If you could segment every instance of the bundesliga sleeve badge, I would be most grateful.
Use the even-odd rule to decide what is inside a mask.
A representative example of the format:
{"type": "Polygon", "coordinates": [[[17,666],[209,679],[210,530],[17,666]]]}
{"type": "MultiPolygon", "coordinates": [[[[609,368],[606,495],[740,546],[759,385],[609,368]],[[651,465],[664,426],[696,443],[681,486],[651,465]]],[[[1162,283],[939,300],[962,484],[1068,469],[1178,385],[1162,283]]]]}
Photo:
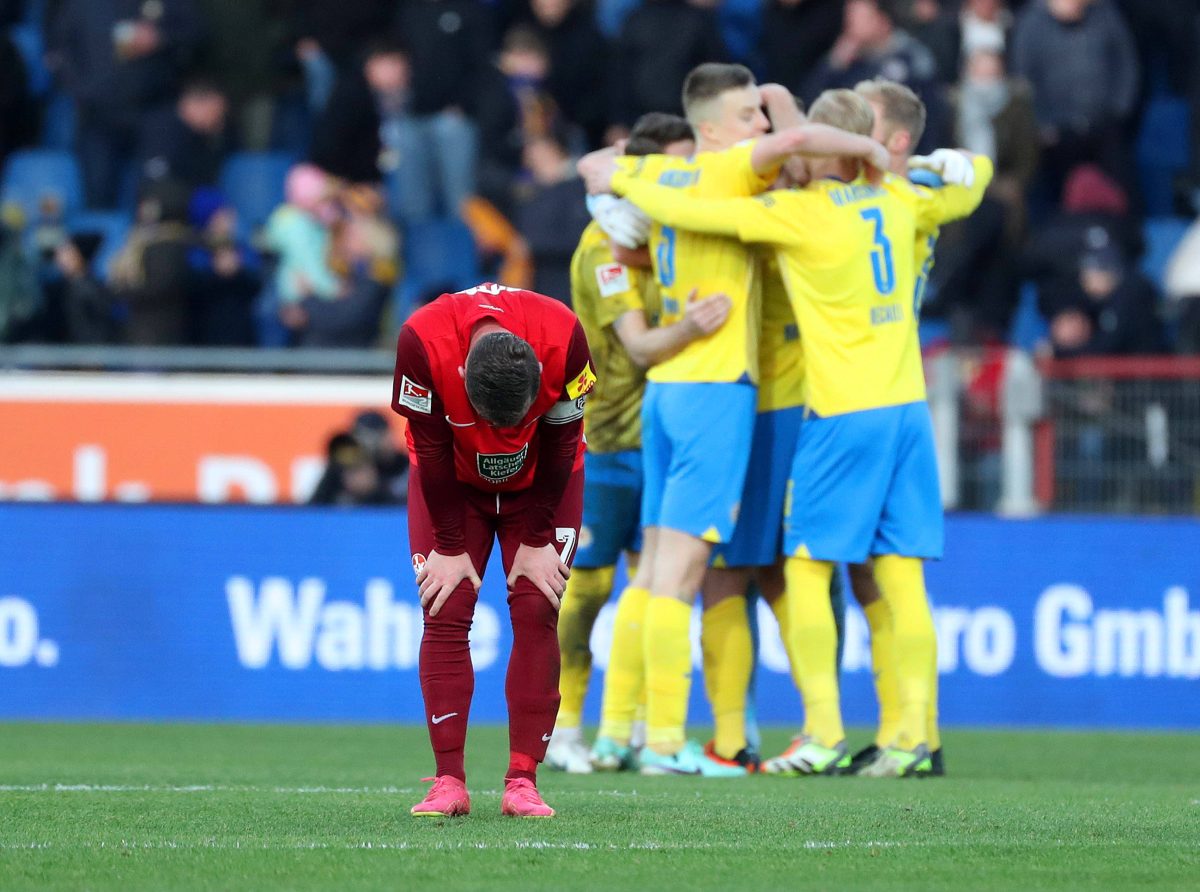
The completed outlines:
{"type": "Polygon", "coordinates": [[[402,377],[399,399],[399,405],[412,411],[429,415],[432,411],[432,389],[417,384],[405,376],[402,377]]]}

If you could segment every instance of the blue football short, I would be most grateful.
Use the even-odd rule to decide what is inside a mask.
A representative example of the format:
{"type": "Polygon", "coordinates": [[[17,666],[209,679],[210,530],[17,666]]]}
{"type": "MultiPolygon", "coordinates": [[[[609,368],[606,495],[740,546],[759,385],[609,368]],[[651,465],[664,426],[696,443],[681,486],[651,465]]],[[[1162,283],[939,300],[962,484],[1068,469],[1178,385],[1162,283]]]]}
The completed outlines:
{"type": "Polygon", "coordinates": [[[589,452],[585,455],[585,479],[583,517],[574,567],[592,569],[616,565],[622,551],[639,552],[641,547],[640,514],[643,484],[642,455],[640,449],[600,454],[589,452]]]}
{"type": "Polygon", "coordinates": [[[751,383],[680,383],[648,382],[643,403],[642,430],[645,480],[642,504],[642,525],[673,529],[715,543],[728,542],[737,520],[748,463],[756,410],[756,389],[751,383]]]}
{"type": "Polygon", "coordinates": [[[924,401],[824,418],[809,415],[803,423],[789,483],[784,536],[785,553],[830,561],[861,563],[870,555],[892,554],[923,558],[941,558],[944,545],[944,522],[932,426],[928,405],[924,401]]]}
{"type": "Polygon", "coordinates": [[[781,554],[785,494],[805,409],[800,407],[758,413],[755,420],[752,444],[738,521],[730,541],[714,548],[713,565],[720,567],[760,567],[773,565],[781,554]]]}

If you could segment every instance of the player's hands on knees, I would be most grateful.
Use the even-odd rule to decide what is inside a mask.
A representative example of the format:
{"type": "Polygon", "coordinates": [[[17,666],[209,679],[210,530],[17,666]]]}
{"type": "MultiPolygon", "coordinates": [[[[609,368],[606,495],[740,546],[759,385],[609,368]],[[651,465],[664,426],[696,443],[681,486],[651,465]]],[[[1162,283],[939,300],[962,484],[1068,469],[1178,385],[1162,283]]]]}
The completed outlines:
{"type": "Polygon", "coordinates": [[[422,606],[428,609],[430,616],[436,616],[450,595],[463,580],[470,580],[477,592],[481,585],[481,581],[474,567],[469,554],[444,555],[432,550],[417,577],[418,591],[422,606]]]}
{"type": "Polygon", "coordinates": [[[525,577],[544,595],[554,608],[558,611],[570,572],[552,543],[538,548],[522,544],[517,550],[507,582],[510,589],[514,587],[518,578],[525,577]]]}
{"type": "Polygon", "coordinates": [[[727,319],[732,307],[732,300],[722,292],[697,299],[697,290],[693,289],[688,296],[685,306],[685,318],[695,329],[699,335],[708,335],[718,330],[727,319]]]}

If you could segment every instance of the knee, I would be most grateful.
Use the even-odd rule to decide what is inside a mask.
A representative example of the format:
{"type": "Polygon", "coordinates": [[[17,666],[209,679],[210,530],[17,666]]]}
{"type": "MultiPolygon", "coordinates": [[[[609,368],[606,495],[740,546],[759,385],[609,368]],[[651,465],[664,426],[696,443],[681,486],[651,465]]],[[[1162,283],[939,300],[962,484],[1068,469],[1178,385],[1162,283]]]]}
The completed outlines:
{"type": "Polygon", "coordinates": [[[453,590],[436,615],[431,615],[427,607],[423,611],[426,634],[443,634],[468,633],[471,627],[474,611],[478,596],[472,584],[466,580],[453,590]]]}
{"type": "Polygon", "coordinates": [[[547,629],[552,631],[557,628],[558,613],[543,593],[526,580],[521,579],[509,595],[510,615],[515,636],[527,630],[538,629],[547,629]]]}

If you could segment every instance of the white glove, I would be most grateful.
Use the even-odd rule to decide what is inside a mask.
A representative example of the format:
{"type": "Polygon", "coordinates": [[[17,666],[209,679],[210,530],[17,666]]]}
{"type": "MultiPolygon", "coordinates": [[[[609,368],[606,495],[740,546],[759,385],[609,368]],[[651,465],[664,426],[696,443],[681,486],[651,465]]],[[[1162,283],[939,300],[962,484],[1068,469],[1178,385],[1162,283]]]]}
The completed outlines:
{"type": "Polygon", "coordinates": [[[616,244],[629,249],[637,249],[647,243],[651,226],[650,218],[628,201],[609,194],[587,196],[587,206],[590,214],[600,227],[616,244]]]}
{"type": "Polygon", "coordinates": [[[909,159],[908,167],[929,170],[939,175],[945,184],[969,188],[973,185],[975,177],[974,167],[970,158],[960,151],[949,149],[939,149],[927,156],[915,156],[909,159]]]}

